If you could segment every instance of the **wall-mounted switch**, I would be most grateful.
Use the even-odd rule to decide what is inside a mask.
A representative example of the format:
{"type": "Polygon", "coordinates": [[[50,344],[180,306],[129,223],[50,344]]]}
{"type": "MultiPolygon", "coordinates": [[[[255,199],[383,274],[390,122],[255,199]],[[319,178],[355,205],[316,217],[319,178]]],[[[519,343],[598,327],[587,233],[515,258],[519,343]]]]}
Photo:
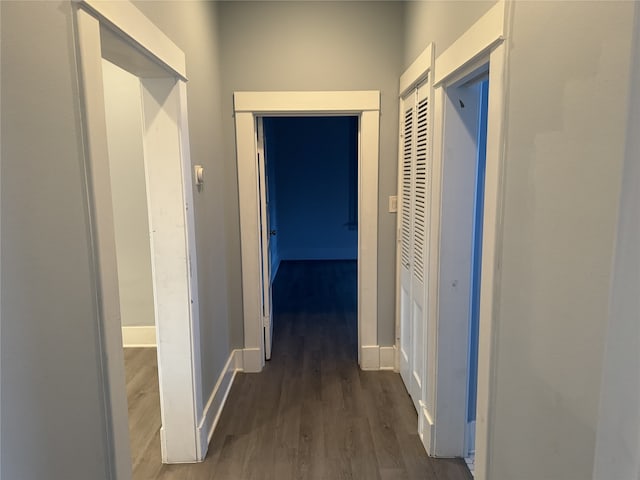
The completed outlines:
{"type": "Polygon", "coordinates": [[[204,183],[204,168],[200,165],[195,165],[194,168],[195,185],[200,186],[204,183]]]}
{"type": "Polygon", "coordinates": [[[397,195],[391,195],[393,196],[389,196],[389,213],[397,213],[397,195]]]}

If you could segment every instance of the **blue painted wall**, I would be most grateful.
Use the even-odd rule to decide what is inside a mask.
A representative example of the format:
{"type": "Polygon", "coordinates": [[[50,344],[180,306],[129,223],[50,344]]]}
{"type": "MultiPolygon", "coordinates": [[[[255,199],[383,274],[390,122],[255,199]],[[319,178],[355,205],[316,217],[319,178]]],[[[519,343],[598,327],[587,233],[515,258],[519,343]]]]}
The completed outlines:
{"type": "Polygon", "coordinates": [[[271,225],[277,232],[273,244],[272,259],[285,260],[357,259],[357,143],[358,117],[275,117],[264,119],[271,225]]]}
{"type": "Polygon", "coordinates": [[[484,192],[486,161],[487,123],[488,107],[488,80],[481,82],[479,90],[480,96],[477,144],[478,144],[478,162],[476,183],[475,212],[473,240],[471,297],[470,332],[469,359],[470,359],[469,376],[468,421],[474,421],[476,417],[477,388],[478,352],[479,327],[480,288],[481,272],[484,192]]]}

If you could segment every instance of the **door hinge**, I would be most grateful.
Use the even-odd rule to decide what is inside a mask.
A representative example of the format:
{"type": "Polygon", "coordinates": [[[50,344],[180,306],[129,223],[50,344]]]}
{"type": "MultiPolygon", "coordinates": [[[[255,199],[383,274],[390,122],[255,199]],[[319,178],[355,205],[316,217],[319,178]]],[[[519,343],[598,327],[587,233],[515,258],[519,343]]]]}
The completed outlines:
{"type": "Polygon", "coordinates": [[[270,326],[270,316],[263,316],[263,324],[264,328],[269,328],[270,326]]]}

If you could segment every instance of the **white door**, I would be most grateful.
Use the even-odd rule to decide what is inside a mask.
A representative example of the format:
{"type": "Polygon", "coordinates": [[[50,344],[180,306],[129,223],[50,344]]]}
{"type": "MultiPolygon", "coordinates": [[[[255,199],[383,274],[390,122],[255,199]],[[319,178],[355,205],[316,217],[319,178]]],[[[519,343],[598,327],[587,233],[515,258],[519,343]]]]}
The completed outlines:
{"type": "Polygon", "coordinates": [[[262,293],[262,313],[264,333],[265,357],[268,361],[271,357],[272,349],[273,332],[271,290],[271,273],[270,242],[271,232],[269,224],[269,213],[266,173],[266,160],[263,121],[262,117],[257,117],[257,154],[258,172],[259,180],[258,184],[260,197],[260,217],[261,239],[262,293]]]}
{"type": "Polygon", "coordinates": [[[426,369],[427,348],[426,329],[426,283],[428,251],[428,237],[430,188],[429,181],[431,177],[429,117],[429,86],[425,84],[417,88],[416,102],[415,153],[413,173],[413,203],[412,207],[413,217],[412,243],[413,251],[413,265],[411,283],[411,338],[412,342],[411,379],[409,390],[417,410],[422,399],[422,386],[426,369]]]}
{"type": "Polygon", "coordinates": [[[417,410],[422,398],[422,388],[426,366],[426,282],[428,247],[427,238],[430,186],[427,182],[430,178],[429,106],[428,99],[429,87],[426,83],[411,92],[401,100],[401,162],[400,191],[401,205],[399,221],[400,259],[400,282],[399,291],[400,313],[400,370],[401,376],[417,410]]]}
{"type": "Polygon", "coordinates": [[[401,205],[399,218],[400,262],[400,282],[399,291],[400,313],[400,373],[407,389],[411,394],[411,367],[412,356],[411,352],[412,346],[411,334],[412,330],[411,321],[411,286],[413,255],[413,227],[412,223],[413,213],[413,197],[412,193],[413,178],[415,122],[415,92],[411,92],[408,96],[401,100],[401,110],[402,120],[400,140],[401,146],[401,166],[400,199],[401,205]]]}

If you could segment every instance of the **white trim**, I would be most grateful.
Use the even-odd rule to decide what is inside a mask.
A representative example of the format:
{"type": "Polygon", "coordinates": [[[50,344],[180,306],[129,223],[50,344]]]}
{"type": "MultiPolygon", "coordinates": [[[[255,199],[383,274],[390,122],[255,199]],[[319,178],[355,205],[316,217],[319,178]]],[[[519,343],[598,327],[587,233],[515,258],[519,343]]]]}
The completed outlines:
{"type": "Polygon", "coordinates": [[[379,359],[380,363],[379,368],[381,370],[392,370],[397,371],[396,360],[396,345],[390,346],[379,347],[379,359]]]}
{"type": "Polygon", "coordinates": [[[506,1],[500,1],[476,22],[435,60],[435,72],[434,85],[436,86],[447,79],[462,66],[489,52],[493,46],[504,39],[506,1]]]}
{"type": "Polygon", "coordinates": [[[245,348],[241,350],[242,354],[242,367],[245,372],[252,373],[256,373],[261,371],[264,364],[264,353],[263,349],[259,348],[245,348]]]}
{"type": "Polygon", "coordinates": [[[189,231],[194,231],[187,224],[194,221],[184,188],[184,177],[191,178],[191,168],[185,169],[185,163],[191,160],[181,158],[186,153],[180,141],[188,136],[187,126],[180,123],[181,115],[180,81],[168,78],[145,78],[140,80],[142,87],[144,160],[149,221],[153,286],[158,348],[158,369],[162,424],[165,430],[167,450],[162,452],[163,463],[179,463],[199,461],[196,449],[197,419],[202,407],[199,352],[198,312],[192,309],[198,293],[192,290],[195,265],[188,260],[195,257],[193,250],[189,250],[189,231]]]}
{"type": "Polygon", "coordinates": [[[491,444],[493,399],[495,392],[494,378],[495,364],[494,352],[497,333],[497,306],[499,302],[500,258],[502,248],[504,168],[505,158],[505,123],[506,101],[507,47],[502,44],[494,49],[490,56],[490,66],[487,144],[485,179],[484,218],[481,290],[477,390],[475,459],[475,479],[480,480],[487,480],[489,468],[488,459],[491,444]]]}
{"type": "Polygon", "coordinates": [[[154,325],[152,326],[123,326],[122,329],[123,347],[128,348],[141,348],[156,347],[156,329],[154,325]]]}
{"type": "Polygon", "coordinates": [[[411,65],[407,68],[400,78],[399,85],[399,97],[403,97],[412,89],[417,86],[420,82],[426,78],[429,72],[433,70],[433,67],[435,47],[434,43],[430,43],[411,65]]]}
{"type": "Polygon", "coordinates": [[[362,354],[366,345],[377,345],[377,304],[370,300],[377,298],[378,185],[379,112],[380,92],[363,91],[359,92],[238,92],[234,94],[236,134],[236,143],[240,213],[245,355],[245,371],[260,371],[264,363],[264,339],[261,309],[261,294],[262,290],[258,182],[256,154],[256,117],[280,114],[303,116],[317,114],[348,114],[359,115],[359,164],[358,187],[359,196],[358,249],[358,357],[362,368],[379,368],[379,358],[373,362],[376,366],[372,367],[370,357],[363,361],[362,354]]]}
{"type": "Polygon", "coordinates": [[[366,345],[361,347],[360,362],[360,366],[362,370],[380,370],[380,347],[377,345],[366,345]]]}
{"type": "Polygon", "coordinates": [[[100,26],[98,20],[85,11],[77,10],[78,61],[84,89],[83,116],[85,131],[85,152],[87,163],[85,170],[90,209],[91,239],[93,262],[97,288],[96,299],[102,365],[103,387],[107,424],[107,455],[112,477],[119,479],[131,479],[132,471],[128,424],[128,413],[121,328],[113,216],[108,166],[109,166],[102,73],[100,26]]]}
{"type": "Polygon", "coordinates": [[[236,350],[232,351],[213,389],[204,409],[198,428],[198,436],[199,440],[198,449],[198,457],[204,460],[210,442],[221,415],[236,374],[239,371],[237,358],[241,357],[241,350],[236,350]]]}
{"type": "Polygon", "coordinates": [[[431,415],[430,415],[426,406],[421,401],[419,412],[418,426],[418,430],[419,436],[427,452],[431,452],[433,449],[433,442],[434,426],[431,415]]]}
{"type": "Polygon", "coordinates": [[[98,0],[82,0],[81,5],[91,11],[102,23],[116,30],[121,36],[134,44],[154,60],[173,71],[181,80],[187,80],[185,53],[174,43],[137,8],[131,3],[127,1],[110,2],[98,0]]]}
{"type": "Polygon", "coordinates": [[[234,359],[234,369],[238,371],[244,371],[244,367],[243,350],[241,349],[235,349],[234,351],[233,349],[234,359]]]}
{"type": "Polygon", "coordinates": [[[326,92],[234,92],[234,112],[249,112],[255,114],[267,113],[271,114],[301,112],[307,113],[320,112],[324,114],[341,112],[346,113],[354,113],[366,111],[378,111],[380,107],[380,91],[330,91],[326,92]]]}

